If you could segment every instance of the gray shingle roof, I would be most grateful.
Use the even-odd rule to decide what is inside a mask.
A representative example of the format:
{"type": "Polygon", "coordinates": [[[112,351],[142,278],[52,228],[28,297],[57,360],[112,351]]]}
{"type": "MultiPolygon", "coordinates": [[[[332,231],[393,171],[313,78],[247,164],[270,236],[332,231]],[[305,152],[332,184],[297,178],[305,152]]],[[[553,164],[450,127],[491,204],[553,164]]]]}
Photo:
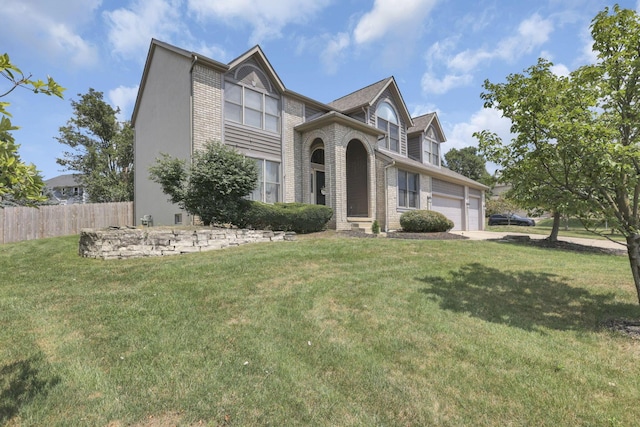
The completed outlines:
{"type": "Polygon", "coordinates": [[[433,119],[436,114],[432,112],[427,114],[416,117],[413,118],[414,125],[407,129],[407,133],[423,132],[429,125],[433,119]]]}
{"type": "Polygon", "coordinates": [[[371,105],[371,103],[375,98],[385,87],[393,79],[390,77],[358,90],[331,102],[328,105],[340,112],[348,112],[366,105],[371,105]]]}
{"type": "Polygon", "coordinates": [[[50,179],[44,181],[45,186],[48,188],[77,187],[82,186],[76,178],[76,174],[63,174],[50,179]]]}
{"type": "Polygon", "coordinates": [[[439,167],[432,165],[423,163],[400,155],[396,153],[388,152],[387,151],[383,152],[376,150],[376,155],[394,161],[398,164],[429,175],[437,178],[444,179],[451,182],[456,182],[460,184],[467,185],[472,188],[487,190],[488,187],[480,183],[451,170],[445,167],[439,167]]]}

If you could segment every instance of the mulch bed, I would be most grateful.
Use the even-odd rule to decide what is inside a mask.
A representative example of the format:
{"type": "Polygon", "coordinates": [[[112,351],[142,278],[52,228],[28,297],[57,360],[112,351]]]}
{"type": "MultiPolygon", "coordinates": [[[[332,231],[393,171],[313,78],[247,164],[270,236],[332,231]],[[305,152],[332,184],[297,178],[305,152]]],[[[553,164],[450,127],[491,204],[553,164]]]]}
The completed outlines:
{"type": "MultiPolygon", "coordinates": [[[[468,239],[467,237],[451,233],[444,232],[430,233],[411,233],[398,231],[396,232],[390,232],[386,233],[386,238],[389,238],[423,240],[463,240],[468,239]]],[[[340,234],[348,237],[365,238],[384,238],[384,236],[352,231],[341,231],[340,234]]]]}
{"type": "Polygon", "coordinates": [[[603,326],[607,329],[621,333],[626,335],[634,339],[640,339],[640,321],[627,320],[615,319],[611,319],[603,322],[603,326]]]}

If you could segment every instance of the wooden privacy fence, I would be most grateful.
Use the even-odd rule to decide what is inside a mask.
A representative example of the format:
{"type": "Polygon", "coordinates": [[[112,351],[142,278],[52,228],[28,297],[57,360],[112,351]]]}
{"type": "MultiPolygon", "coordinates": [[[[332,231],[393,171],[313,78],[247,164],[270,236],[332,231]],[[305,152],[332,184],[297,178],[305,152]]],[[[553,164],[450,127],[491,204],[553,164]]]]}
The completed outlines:
{"type": "Polygon", "coordinates": [[[79,234],[82,228],[102,228],[110,226],[118,226],[133,225],[133,202],[118,202],[114,203],[80,204],[45,206],[37,208],[21,207],[12,207],[0,208],[0,243],[5,243],[59,236],[79,234]]]}

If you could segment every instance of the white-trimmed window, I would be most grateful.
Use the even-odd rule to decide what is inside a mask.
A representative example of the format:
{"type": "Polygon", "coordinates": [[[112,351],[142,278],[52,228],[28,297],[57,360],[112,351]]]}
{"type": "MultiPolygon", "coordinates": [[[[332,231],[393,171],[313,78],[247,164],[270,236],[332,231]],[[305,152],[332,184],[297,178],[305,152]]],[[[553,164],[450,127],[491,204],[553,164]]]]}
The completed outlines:
{"type": "Polygon", "coordinates": [[[273,132],[279,132],[280,128],[280,118],[279,99],[266,93],[226,81],[225,84],[225,119],[257,128],[273,132]]]}
{"type": "Polygon", "coordinates": [[[430,126],[425,135],[424,144],[424,162],[434,164],[432,165],[440,166],[440,143],[438,139],[434,127],[430,126]]]}
{"type": "Polygon", "coordinates": [[[387,102],[381,102],[377,108],[376,112],[377,128],[386,132],[387,135],[384,141],[384,145],[382,147],[395,152],[399,152],[400,142],[400,134],[399,121],[396,113],[392,106],[387,102]]]}
{"type": "Polygon", "coordinates": [[[419,183],[420,175],[402,170],[398,170],[398,207],[405,208],[419,208],[419,183]]]}
{"type": "Polygon", "coordinates": [[[258,181],[257,186],[249,196],[249,199],[269,203],[275,203],[280,201],[280,188],[281,184],[280,175],[280,163],[261,159],[253,159],[256,163],[257,169],[258,181]]]}

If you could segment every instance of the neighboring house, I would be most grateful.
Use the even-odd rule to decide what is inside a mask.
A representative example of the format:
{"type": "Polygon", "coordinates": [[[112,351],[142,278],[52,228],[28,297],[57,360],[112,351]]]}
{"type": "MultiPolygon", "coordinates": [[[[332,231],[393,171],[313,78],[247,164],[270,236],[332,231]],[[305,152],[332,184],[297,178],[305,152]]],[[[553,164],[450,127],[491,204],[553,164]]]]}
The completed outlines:
{"type": "Polygon", "coordinates": [[[154,225],[189,223],[190,219],[175,205],[169,204],[159,185],[150,180],[148,171],[162,152],[187,160],[208,141],[223,141],[257,162],[260,182],[250,198],[267,202],[303,202],[330,206],[335,213],[328,226],[341,231],[359,227],[369,229],[375,219],[384,230],[400,229],[399,219],[402,213],[414,209],[430,209],[442,212],[453,221],[457,230],[476,230],[484,227],[484,192],[487,187],[441,166],[441,146],[446,140],[436,113],[411,118],[394,78],[390,77],[326,104],[287,89],[274,70],[260,47],[256,46],[227,64],[222,63],[156,40],[152,40],[132,117],[135,134],[134,218],[152,215],[154,225]]]}
{"type": "Polygon", "coordinates": [[[512,188],[512,185],[508,183],[497,182],[494,186],[492,192],[491,199],[492,199],[496,200],[504,197],[504,194],[512,188]]]}
{"type": "Polygon", "coordinates": [[[51,201],[61,204],[78,204],[85,203],[88,199],[88,194],[84,191],[84,187],[77,179],[75,174],[63,174],[44,181],[46,191],[45,195],[49,197],[51,201]]]}

